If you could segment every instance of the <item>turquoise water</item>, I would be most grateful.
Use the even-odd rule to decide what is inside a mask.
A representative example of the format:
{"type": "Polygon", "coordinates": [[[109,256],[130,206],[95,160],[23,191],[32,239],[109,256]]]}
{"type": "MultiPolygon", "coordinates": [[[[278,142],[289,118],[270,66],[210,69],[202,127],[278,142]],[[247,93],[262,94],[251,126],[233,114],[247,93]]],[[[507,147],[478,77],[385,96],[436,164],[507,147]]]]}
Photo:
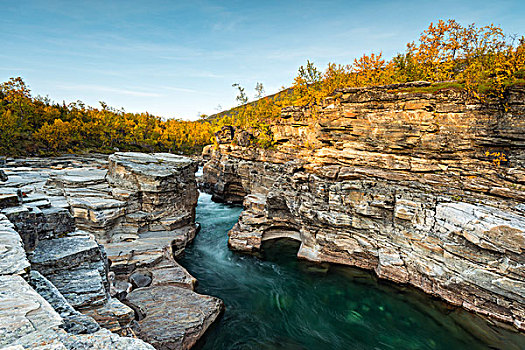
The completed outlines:
{"type": "Polygon", "coordinates": [[[242,208],[212,202],[209,195],[201,194],[197,211],[197,221],[201,223],[202,229],[180,262],[199,282],[197,292],[218,297],[225,301],[226,310],[220,321],[210,329],[197,347],[201,349],[383,349],[525,349],[525,337],[514,332],[491,326],[484,320],[460,309],[455,309],[412,288],[399,286],[378,280],[369,272],[342,266],[315,265],[296,259],[297,245],[293,242],[282,240],[268,242],[264,247],[264,255],[260,258],[231,252],[227,246],[227,233],[237,220],[242,208]]]}

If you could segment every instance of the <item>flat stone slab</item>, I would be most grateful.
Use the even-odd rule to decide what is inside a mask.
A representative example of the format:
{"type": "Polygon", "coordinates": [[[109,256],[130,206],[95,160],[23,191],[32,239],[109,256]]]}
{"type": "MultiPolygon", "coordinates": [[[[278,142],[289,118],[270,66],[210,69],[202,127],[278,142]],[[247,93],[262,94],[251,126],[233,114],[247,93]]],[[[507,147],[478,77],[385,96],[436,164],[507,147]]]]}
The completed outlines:
{"type": "Polygon", "coordinates": [[[45,195],[40,193],[30,193],[23,197],[23,201],[25,204],[43,201],[44,200],[48,200],[48,196],[45,195]]]}
{"type": "Polygon", "coordinates": [[[64,324],[60,316],[45,299],[40,296],[21,276],[14,275],[12,276],[0,276],[0,346],[5,346],[10,345],[16,340],[32,332],[43,331],[64,324]]]}
{"type": "Polygon", "coordinates": [[[78,267],[83,261],[100,260],[100,247],[90,236],[78,236],[76,237],[67,237],[41,241],[34,251],[30,262],[40,267],[51,267],[54,269],[78,267]]]}
{"type": "Polygon", "coordinates": [[[98,210],[118,208],[126,207],[126,202],[121,201],[113,199],[114,198],[95,197],[87,195],[83,195],[85,196],[73,197],[68,198],[69,202],[72,207],[85,208],[85,209],[98,210]]]}
{"type": "Polygon", "coordinates": [[[147,232],[141,233],[138,240],[117,242],[104,244],[108,258],[112,263],[112,269],[118,274],[126,271],[130,272],[137,268],[146,267],[150,267],[158,263],[165,257],[173,256],[178,251],[172,251],[172,248],[179,249],[179,247],[183,247],[194,238],[196,228],[192,227],[185,227],[171,231],[163,231],[147,232]]]}
{"type": "Polygon", "coordinates": [[[51,281],[73,307],[80,309],[103,306],[107,301],[108,294],[107,292],[108,284],[105,258],[102,248],[89,236],[74,236],[41,241],[31,256],[32,268],[40,273],[51,281]]]}
{"type": "Polygon", "coordinates": [[[131,152],[117,152],[109,157],[109,162],[129,169],[137,174],[142,174],[154,177],[159,177],[172,175],[173,171],[194,163],[192,159],[182,156],[166,153],[151,153],[151,154],[131,152]]]}
{"type": "Polygon", "coordinates": [[[177,263],[173,261],[173,265],[159,266],[154,268],[150,270],[152,274],[152,286],[159,286],[170,285],[189,289],[193,290],[197,282],[195,278],[189,274],[185,268],[181,266],[177,263]]]}
{"type": "Polygon", "coordinates": [[[0,214],[0,275],[22,275],[27,274],[30,264],[27,258],[20,235],[15,231],[13,226],[4,215],[0,214]]]}
{"type": "Polygon", "coordinates": [[[67,188],[71,188],[91,186],[99,184],[104,183],[107,170],[103,169],[93,168],[81,168],[79,169],[67,170],[53,174],[50,177],[48,181],[48,185],[53,185],[58,187],[67,188]]]}
{"type": "Polygon", "coordinates": [[[189,158],[181,156],[165,153],[157,153],[149,154],[129,152],[119,152],[109,156],[109,165],[107,177],[108,182],[119,187],[138,190],[148,192],[161,192],[173,190],[178,186],[178,177],[183,170],[191,166],[195,166],[195,162],[189,158]]]}
{"type": "Polygon", "coordinates": [[[137,332],[139,337],[159,349],[190,349],[222,312],[223,304],[221,300],[210,296],[201,295],[187,289],[173,286],[156,286],[154,287],[140,288],[133,291],[127,297],[128,303],[146,317],[138,322],[139,326],[137,332]]]}
{"type": "Polygon", "coordinates": [[[41,171],[41,169],[23,168],[11,168],[5,170],[8,175],[8,181],[3,184],[3,186],[20,189],[25,192],[29,189],[37,187],[42,187],[46,182],[49,175],[48,173],[49,169],[45,172],[41,171]]]}
{"type": "Polygon", "coordinates": [[[172,237],[168,237],[165,239],[139,239],[134,241],[126,242],[109,243],[105,245],[108,258],[111,262],[111,269],[118,274],[126,274],[131,272],[137,268],[150,267],[160,262],[166,255],[164,248],[167,249],[173,239],[172,237]]]}

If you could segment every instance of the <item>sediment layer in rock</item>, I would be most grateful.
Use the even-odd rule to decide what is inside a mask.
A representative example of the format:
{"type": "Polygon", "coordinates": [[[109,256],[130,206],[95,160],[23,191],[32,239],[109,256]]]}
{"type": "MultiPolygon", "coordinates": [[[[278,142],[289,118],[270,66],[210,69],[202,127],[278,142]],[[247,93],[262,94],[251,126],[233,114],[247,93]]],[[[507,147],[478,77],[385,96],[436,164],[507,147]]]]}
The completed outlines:
{"type": "Polygon", "coordinates": [[[78,350],[99,349],[109,350],[120,349],[124,350],[131,349],[143,350],[155,348],[138,339],[121,337],[106,330],[100,329],[88,334],[82,334],[68,333],[63,327],[67,327],[62,318],[46,300],[41,296],[21,277],[17,275],[0,276],[0,346],[11,346],[17,349],[57,349],[78,350]]]}

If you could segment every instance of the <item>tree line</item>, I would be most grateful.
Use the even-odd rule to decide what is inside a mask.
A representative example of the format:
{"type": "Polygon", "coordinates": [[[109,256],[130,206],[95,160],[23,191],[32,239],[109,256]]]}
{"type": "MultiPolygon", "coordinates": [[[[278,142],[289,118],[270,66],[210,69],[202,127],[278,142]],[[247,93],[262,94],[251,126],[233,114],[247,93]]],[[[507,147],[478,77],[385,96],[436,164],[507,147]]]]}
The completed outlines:
{"type": "Polygon", "coordinates": [[[212,136],[210,122],[204,120],[192,121],[185,121],[178,119],[171,119],[164,121],[159,117],[146,113],[130,113],[110,107],[101,102],[101,108],[90,107],[79,101],[68,104],[54,103],[47,98],[33,97],[28,87],[22,79],[19,77],[0,84],[0,154],[8,156],[27,155],[47,155],[67,152],[74,153],[90,151],[103,152],[113,152],[117,150],[144,151],[149,152],[160,151],[190,154],[200,152],[205,145],[210,143],[212,136]]]}
{"type": "Polygon", "coordinates": [[[250,103],[244,88],[237,84],[232,85],[238,92],[237,99],[239,106],[210,118],[202,118],[197,121],[185,121],[178,119],[165,120],[147,113],[129,113],[109,107],[101,102],[101,108],[88,107],[79,101],[67,105],[54,103],[46,98],[32,96],[30,90],[21,78],[12,78],[0,85],[0,155],[41,155],[68,152],[129,150],[142,151],[166,151],[186,154],[200,152],[203,146],[214,142],[213,133],[227,125],[239,127],[250,132],[256,145],[270,148],[273,144],[271,129],[272,120],[279,117],[282,107],[294,105],[315,105],[339,88],[373,86],[424,80],[436,83],[430,88],[436,90],[447,88],[462,89],[473,98],[482,100],[488,96],[495,96],[503,99],[507,88],[516,84],[525,84],[525,38],[505,35],[502,29],[493,25],[479,27],[474,24],[463,26],[454,20],[440,21],[423,30],[418,40],[407,44],[405,51],[388,60],[380,53],[366,54],[345,65],[330,63],[323,72],[310,61],[300,67],[292,85],[273,96],[262,97],[265,89],[261,83],[257,83],[255,101],[250,103]]]}

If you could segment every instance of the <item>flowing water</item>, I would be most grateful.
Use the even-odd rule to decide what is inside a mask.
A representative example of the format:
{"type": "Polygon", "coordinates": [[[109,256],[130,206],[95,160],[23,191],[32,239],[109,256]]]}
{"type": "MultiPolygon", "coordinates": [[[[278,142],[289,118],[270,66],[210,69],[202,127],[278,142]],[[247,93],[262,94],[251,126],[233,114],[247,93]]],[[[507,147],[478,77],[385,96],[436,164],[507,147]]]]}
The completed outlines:
{"type": "Polygon", "coordinates": [[[297,243],[288,241],[270,241],[265,244],[263,256],[259,258],[230,251],[227,246],[227,233],[237,220],[242,208],[212,202],[209,195],[201,193],[197,210],[197,221],[201,223],[202,229],[180,262],[199,281],[197,292],[218,297],[225,302],[226,310],[219,322],[209,330],[197,347],[203,349],[445,349],[525,349],[525,337],[514,332],[491,326],[484,320],[460,309],[453,308],[414,289],[378,280],[369,272],[347,267],[328,265],[316,265],[296,259],[297,243]]]}

